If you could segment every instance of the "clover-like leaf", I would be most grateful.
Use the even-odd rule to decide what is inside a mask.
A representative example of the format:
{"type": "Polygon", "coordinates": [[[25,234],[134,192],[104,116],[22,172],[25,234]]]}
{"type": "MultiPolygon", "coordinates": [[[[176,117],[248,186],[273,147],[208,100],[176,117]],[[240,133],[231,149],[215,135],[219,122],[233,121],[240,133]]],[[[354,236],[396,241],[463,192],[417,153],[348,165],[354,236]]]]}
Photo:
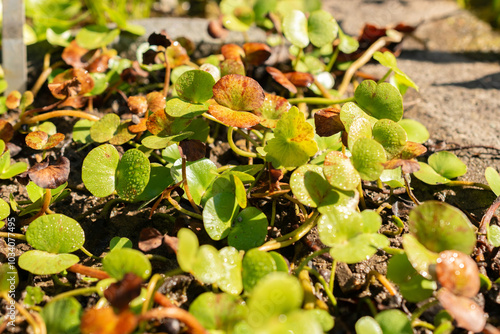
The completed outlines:
{"type": "Polygon", "coordinates": [[[355,93],[354,93],[356,101],[359,105],[364,110],[370,115],[378,119],[386,118],[397,122],[401,120],[403,113],[403,108],[402,97],[398,89],[390,84],[385,82],[378,84],[372,80],[365,80],[357,87],[355,93]]]}
{"type": "Polygon", "coordinates": [[[342,152],[336,151],[330,151],[325,157],[323,172],[326,178],[331,185],[339,189],[344,190],[352,190],[356,189],[359,184],[361,180],[359,175],[352,164],[349,158],[345,156],[342,152]]]}
{"type": "Polygon", "coordinates": [[[25,139],[26,143],[30,148],[38,150],[47,150],[54,147],[60,143],[66,137],[61,133],[57,133],[53,135],[49,136],[46,132],[42,131],[35,131],[28,134],[25,139]]]}
{"type": "Polygon", "coordinates": [[[450,152],[446,151],[439,151],[429,156],[428,163],[436,172],[446,178],[451,179],[464,175],[467,171],[467,166],[454,154],[450,152]]]}
{"type": "Polygon", "coordinates": [[[362,179],[370,181],[377,180],[380,176],[384,169],[383,163],[386,161],[386,154],[382,145],[373,139],[365,138],[360,138],[355,142],[351,151],[352,155],[352,163],[354,167],[359,173],[362,179]]]}
{"type": "Polygon", "coordinates": [[[258,209],[254,207],[248,207],[240,212],[234,221],[234,224],[229,233],[228,238],[228,244],[239,250],[247,251],[263,244],[267,235],[268,221],[266,215],[258,209]]]}
{"type": "Polygon", "coordinates": [[[200,323],[206,330],[227,330],[234,327],[238,322],[246,318],[248,311],[247,307],[243,300],[239,297],[224,293],[216,294],[212,292],[204,292],[197,297],[189,306],[189,311],[200,323]]]}
{"type": "Polygon", "coordinates": [[[47,333],[56,333],[75,334],[80,333],[80,319],[82,311],[82,305],[73,297],[68,297],[50,302],[45,305],[40,313],[47,329],[47,333]]]}
{"type": "Polygon", "coordinates": [[[348,102],[343,105],[340,112],[339,117],[343,125],[344,129],[348,132],[353,122],[359,118],[364,118],[369,121],[372,126],[374,125],[377,120],[370,116],[359,107],[356,103],[352,102],[348,102]]]}
{"type": "Polygon", "coordinates": [[[328,44],[331,44],[337,36],[338,32],[338,25],[334,18],[333,18],[331,14],[323,10],[318,10],[311,13],[309,17],[307,22],[308,36],[310,40],[313,45],[320,48],[328,44]]]}
{"type": "Polygon", "coordinates": [[[242,277],[242,262],[241,257],[238,250],[233,247],[230,246],[222,248],[219,252],[219,256],[221,260],[223,269],[221,274],[218,280],[217,279],[217,284],[221,290],[227,293],[234,295],[238,295],[242,292],[243,288],[242,277]]]}
{"type": "Polygon", "coordinates": [[[472,298],[479,292],[480,286],[479,270],[477,264],[470,256],[455,250],[447,250],[440,253],[437,260],[436,271],[437,278],[440,284],[454,294],[460,296],[468,297],[472,298]]]}
{"type": "Polygon", "coordinates": [[[236,201],[234,193],[224,193],[224,192],[216,195],[208,200],[205,205],[203,212],[203,222],[208,235],[214,240],[220,240],[224,238],[229,234],[229,230],[233,219],[239,206],[236,201]]]}
{"type": "Polygon", "coordinates": [[[94,196],[101,197],[108,196],[115,191],[116,172],[119,162],[119,154],[115,147],[109,144],[104,144],[93,149],[83,161],[82,170],[82,179],[86,187],[94,196]]]}
{"type": "Polygon", "coordinates": [[[415,120],[411,119],[401,119],[397,124],[401,125],[406,132],[408,141],[415,142],[421,144],[425,142],[429,139],[429,133],[425,126],[421,123],[415,120]]]}
{"type": "Polygon", "coordinates": [[[26,238],[29,244],[35,249],[45,251],[52,253],[69,253],[74,251],[83,246],[85,239],[85,234],[78,222],[71,218],[61,214],[52,214],[36,218],[29,226],[26,232],[26,238]]]}
{"type": "Polygon", "coordinates": [[[314,129],[310,124],[305,121],[304,116],[296,107],[292,107],[287,113],[283,114],[281,120],[279,120],[274,131],[274,138],[270,140],[264,149],[267,153],[266,160],[272,163],[275,168],[288,167],[297,167],[307,162],[317,151],[317,145],[314,139],[314,129]]]}
{"type": "Polygon", "coordinates": [[[200,281],[206,284],[210,284],[215,283],[222,277],[223,273],[223,262],[216,248],[211,245],[205,244],[199,247],[195,258],[193,262],[191,271],[194,276],[200,281]]]}
{"type": "Polygon", "coordinates": [[[308,23],[307,18],[303,12],[298,10],[291,10],[283,19],[283,32],[286,38],[294,45],[299,48],[305,48],[309,44],[308,29],[308,23]]]}
{"type": "Polygon", "coordinates": [[[116,168],[115,188],[119,196],[127,200],[133,201],[136,197],[142,193],[148,183],[151,169],[149,161],[143,152],[136,149],[130,149],[123,155],[116,168]]]}
{"type": "Polygon", "coordinates": [[[110,276],[118,280],[123,279],[124,275],[128,273],[133,273],[145,280],[151,275],[151,271],[152,269],[151,264],[146,256],[141,252],[137,250],[129,248],[123,248],[119,249],[115,249],[107,254],[102,260],[103,268],[110,276]]]}
{"type": "Polygon", "coordinates": [[[19,258],[18,263],[21,268],[37,275],[50,275],[59,273],[80,261],[77,255],[71,254],[56,254],[38,250],[31,250],[22,254],[19,258]]]}
{"type": "Polygon", "coordinates": [[[107,114],[103,117],[97,122],[92,125],[90,129],[90,135],[93,140],[99,143],[105,142],[111,139],[114,135],[120,125],[120,117],[115,114],[111,113],[107,114]]]}
{"type": "Polygon", "coordinates": [[[384,52],[376,51],[372,57],[382,65],[389,68],[395,73],[404,78],[408,86],[413,88],[418,91],[419,87],[408,77],[408,75],[398,68],[396,58],[391,52],[387,51],[384,52]]]}
{"type": "Polygon", "coordinates": [[[470,255],[475,246],[476,240],[474,229],[471,223],[465,214],[458,209],[446,203],[435,201],[428,201],[411,210],[409,217],[409,225],[410,233],[416,237],[418,241],[428,249],[437,253],[447,250],[457,250],[470,255]]]}
{"type": "Polygon", "coordinates": [[[192,70],[183,73],[175,83],[175,88],[178,94],[181,99],[193,103],[201,103],[206,101],[212,97],[213,93],[212,89],[215,83],[213,76],[209,73],[205,71],[201,70],[192,70]]]}
{"type": "Polygon", "coordinates": [[[352,151],[354,144],[358,139],[365,138],[372,139],[372,127],[369,121],[366,118],[360,117],[353,121],[347,131],[348,135],[348,146],[352,151]]]}
{"type": "Polygon", "coordinates": [[[181,228],[177,235],[178,240],[177,259],[180,267],[183,271],[190,272],[197,255],[198,251],[199,245],[198,239],[195,233],[190,230],[186,228],[181,228]]]}
{"type": "Polygon", "coordinates": [[[265,99],[263,104],[252,112],[261,117],[260,124],[268,128],[275,128],[281,116],[285,113],[291,108],[291,104],[284,98],[278,95],[265,93],[265,99]]]}
{"type": "Polygon", "coordinates": [[[213,95],[216,102],[225,107],[238,111],[250,111],[259,108],[264,102],[265,98],[265,94],[262,88],[257,81],[249,77],[236,74],[230,74],[222,77],[213,87],[213,95]]]}
{"type": "Polygon", "coordinates": [[[500,196],[500,176],[498,172],[493,168],[491,167],[487,167],[485,171],[485,177],[490,187],[495,194],[495,195],[500,196]]]}
{"type": "Polygon", "coordinates": [[[373,127],[373,138],[381,144],[384,148],[387,154],[387,159],[389,160],[393,158],[403,151],[406,145],[407,139],[407,135],[403,127],[397,123],[388,119],[383,119],[376,122],[373,127]]]}
{"type": "Polygon", "coordinates": [[[260,117],[252,113],[243,111],[236,111],[226,107],[219,105],[213,104],[215,105],[210,105],[208,110],[210,114],[226,125],[241,128],[249,128],[256,125],[260,123],[261,119],[260,117]]]}
{"type": "Polygon", "coordinates": [[[264,277],[270,273],[276,271],[277,267],[276,263],[272,255],[266,252],[253,248],[246,252],[244,257],[242,261],[242,274],[243,284],[244,290],[248,292],[252,290],[259,281],[264,277]]]}

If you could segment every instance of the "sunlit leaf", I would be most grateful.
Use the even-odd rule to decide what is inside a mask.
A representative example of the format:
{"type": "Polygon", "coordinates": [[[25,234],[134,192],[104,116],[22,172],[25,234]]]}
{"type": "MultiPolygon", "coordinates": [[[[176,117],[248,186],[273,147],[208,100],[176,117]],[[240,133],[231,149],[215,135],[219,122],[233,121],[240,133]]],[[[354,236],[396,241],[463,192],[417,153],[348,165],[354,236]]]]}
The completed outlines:
{"type": "Polygon", "coordinates": [[[229,234],[229,230],[233,219],[239,206],[236,201],[234,194],[230,193],[219,193],[206,202],[203,212],[203,221],[205,229],[210,237],[215,240],[220,240],[224,238],[229,234]]]}
{"type": "Polygon", "coordinates": [[[107,46],[109,44],[120,34],[120,29],[110,29],[104,26],[94,25],[87,25],[79,30],[75,38],[75,39],[79,46],[89,49],[89,50],[107,46]]]}
{"type": "Polygon", "coordinates": [[[234,225],[231,229],[228,236],[228,244],[239,250],[249,251],[248,250],[262,245],[267,235],[268,220],[265,214],[255,207],[248,207],[240,212],[234,221],[234,225]]]}
{"type": "Polygon", "coordinates": [[[242,262],[242,274],[243,284],[244,290],[248,292],[252,290],[259,281],[264,277],[270,273],[276,271],[277,267],[275,261],[272,256],[268,253],[254,248],[246,252],[242,262]]]}
{"type": "Polygon", "coordinates": [[[407,315],[400,310],[394,309],[391,310],[385,310],[379,313],[375,317],[375,319],[379,324],[384,334],[414,334],[410,320],[407,315]]]}
{"type": "Polygon", "coordinates": [[[239,111],[250,111],[259,108],[263,103],[265,99],[264,91],[257,81],[249,77],[235,74],[230,74],[221,78],[213,87],[213,95],[216,102],[228,108],[239,111]]]}
{"type": "Polygon", "coordinates": [[[83,161],[82,170],[82,179],[86,187],[94,196],[101,197],[109,196],[115,190],[116,172],[119,162],[119,154],[115,147],[108,144],[104,144],[93,149],[83,161]]]}
{"type": "Polygon", "coordinates": [[[451,179],[464,175],[467,171],[467,166],[454,154],[450,152],[446,151],[440,151],[432,154],[428,159],[428,164],[439,174],[446,178],[451,179]]]}
{"type": "Polygon", "coordinates": [[[354,144],[351,152],[352,154],[352,163],[354,167],[359,173],[362,179],[370,181],[373,181],[379,178],[384,169],[383,163],[386,161],[386,155],[382,145],[372,139],[366,138],[359,138],[354,144]]]}
{"type": "Polygon", "coordinates": [[[118,194],[121,198],[132,201],[143,192],[148,182],[150,173],[150,164],[148,158],[140,151],[136,149],[130,149],[123,155],[116,169],[115,187],[118,194]]]}
{"type": "Polygon", "coordinates": [[[187,228],[183,228],[179,230],[177,235],[178,241],[177,260],[180,266],[183,271],[190,272],[192,269],[193,264],[196,258],[198,252],[199,244],[196,234],[187,228]]]}
{"type": "Polygon", "coordinates": [[[55,134],[50,136],[46,133],[42,131],[35,131],[28,134],[25,139],[26,143],[30,148],[40,150],[47,150],[52,148],[59,144],[65,138],[64,134],[60,133],[55,134]]]}
{"type": "Polygon", "coordinates": [[[111,113],[105,115],[97,122],[92,125],[90,129],[90,135],[93,140],[99,143],[102,143],[110,140],[114,135],[120,125],[120,117],[115,114],[111,113]]]}
{"type": "Polygon", "coordinates": [[[308,29],[308,22],[306,17],[304,13],[298,10],[292,10],[284,17],[283,22],[283,32],[286,38],[294,45],[300,48],[305,48],[309,44],[308,29]]]}
{"type": "Polygon", "coordinates": [[[331,44],[337,36],[338,30],[338,26],[331,14],[323,10],[319,10],[311,13],[309,17],[307,22],[308,36],[312,44],[317,47],[321,47],[328,44],[331,44]]]}
{"type": "Polygon", "coordinates": [[[500,176],[498,172],[494,169],[491,167],[487,167],[485,171],[485,177],[488,183],[495,195],[500,196],[500,176]]]}
{"type": "Polygon", "coordinates": [[[217,282],[220,289],[225,292],[234,295],[238,295],[242,292],[243,288],[242,277],[242,262],[240,254],[238,250],[233,247],[230,246],[222,248],[219,252],[219,256],[221,260],[223,269],[221,274],[217,282]]]}
{"type": "Polygon", "coordinates": [[[359,184],[361,180],[359,174],[354,168],[349,158],[345,156],[345,155],[338,151],[332,151],[326,155],[324,163],[323,172],[326,178],[331,185],[337,188],[344,190],[352,190],[356,189],[359,184]]]}
{"type": "Polygon", "coordinates": [[[372,80],[365,80],[357,87],[354,95],[357,103],[370,115],[378,119],[386,118],[397,122],[402,119],[403,109],[402,97],[399,91],[395,87],[388,83],[382,83],[378,84],[372,80]]]}
{"type": "Polygon", "coordinates": [[[427,141],[430,136],[428,131],[425,126],[421,123],[415,120],[411,119],[401,119],[397,124],[401,125],[406,132],[409,141],[415,142],[421,144],[427,141]]]}
{"type": "Polygon", "coordinates": [[[233,328],[237,322],[246,318],[248,311],[247,307],[243,300],[239,297],[230,295],[225,293],[217,294],[210,292],[206,292],[201,294],[193,301],[189,307],[189,311],[200,323],[206,330],[229,330],[233,328]]]}
{"type": "Polygon", "coordinates": [[[387,159],[389,160],[400,154],[406,145],[407,139],[407,135],[403,127],[402,127],[397,123],[393,121],[387,119],[383,119],[376,122],[373,127],[373,138],[381,144],[384,148],[387,154],[387,159]]]}
{"type": "Polygon", "coordinates": [[[226,125],[241,128],[249,128],[256,125],[260,123],[261,119],[260,117],[252,113],[244,111],[236,111],[226,107],[219,105],[214,104],[209,106],[208,111],[210,114],[226,125]]]}
{"type": "Polygon", "coordinates": [[[435,171],[432,167],[427,164],[422,162],[417,162],[420,166],[419,170],[413,173],[414,176],[421,181],[431,185],[444,184],[445,184],[451,181],[450,180],[442,176],[435,171]]]}
{"type": "Polygon", "coordinates": [[[21,268],[37,275],[48,275],[60,273],[62,271],[79,262],[78,256],[71,254],[56,254],[38,250],[31,250],[22,254],[19,258],[18,263],[21,268]]]}
{"type": "MultiPolygon", "coordinates": [[[[188,185],[193,199],[195,203],[199,204],[203,195],[211,183],[217,176],[217,166],[210,160],[205,158],[200,160],[186,163],[186,173],[188,185]]],[[[182,179],[182,162],[179,158],[174,164],[171,170],[171,173],[175,181],[178,182],[182,179]]]]}
{"type": "Polygon", "coordinates": [[[40,314],[45,323],[47,329],[47,333],[53,333],[76,334],[80,333],[80,319],[82,311],[81,304],[73,297],[68,297],[47,303],[43,308],[40,314]]]}
{"type": "Polygon", "coordinates": [[[186,101],[193,103],[201,103],[206,101],[211,98],[213,94],[212,89],[215,83],[213,76],[209,73],[201,70],[192,70],[183,73],[175,83],[175,88],[180,98],[186,101]]]}
{"type": "Polygon", "coordinates": [[[279,70],[273,67],[267,65],[266,70],[270,75],[271,75],[273,79],[292,93],[295,94],[297,93],[297,89],[293,83],[279,70]]]}
{"type": "Polygon", "coordinates": [[[52,214],[39,217],[30,224],[26,232],[26,238],[29,244],[35,249],[52,253],[69,253],[74,251],[83,246],[85,239],[85,235],[83,230],[76,220],[61,214],[52,214]]]}
{"type": "Polygon", "coordinates": [[[382,65],[389,68],[397,74],[404,78],[407,83],[408,83],[407,86],[411,87],[418,91],[419,89],[417,85],[401,70],[398,68],[396,58],[391,52],[387,51],[384,52],[376,51],[373,56],[373,58],[379,62],[382,65]]]}
{"type": "Polygon", "coordinates": [[[440,284],[451,292],[456,295],[473,298],[479,291],[480,287],[479,271],[477,264],[470,256],[455,250],[447,250],[440,253],[437,260],[436,271],[436,275],[440,284]]]}
{"type": "Polygon", "coordinates": [[[223,262],[216,248],[208,244],[204,244],[199,247],[196,256],[192,265],[192,274],[200,281],[206,284],[211,284],[216,282],[222,277],[223,273],[223,262]]]}
{"type": "Polygon", "coordinates": [[[103,268],[110,276],[118,280],[123,279],[124,275],[128,273],[133,273],[145,280],[151,275],[151,265],[147,257],[141,252],[137,250],[129,248],[121,248],[109,252],[102,260],[103,268]]]}

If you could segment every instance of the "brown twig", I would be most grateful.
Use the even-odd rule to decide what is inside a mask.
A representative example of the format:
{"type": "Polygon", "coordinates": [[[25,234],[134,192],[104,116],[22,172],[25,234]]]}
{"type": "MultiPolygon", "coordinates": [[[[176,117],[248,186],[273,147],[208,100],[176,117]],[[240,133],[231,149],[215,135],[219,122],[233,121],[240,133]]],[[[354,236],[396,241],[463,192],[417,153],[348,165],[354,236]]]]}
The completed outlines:
{"type": "Polygon", "coordinates": [[[139,317],[139,321],[149,320],[154,319],[171,318],[176,319],[184,323],[188,328],[188,332],[192,334],[206,334],[208,333],[195,317],[188,312],[180,308],[176,307],[172,307],[168,308],[159,308],[153,309],[143,314],[139,317]]]}

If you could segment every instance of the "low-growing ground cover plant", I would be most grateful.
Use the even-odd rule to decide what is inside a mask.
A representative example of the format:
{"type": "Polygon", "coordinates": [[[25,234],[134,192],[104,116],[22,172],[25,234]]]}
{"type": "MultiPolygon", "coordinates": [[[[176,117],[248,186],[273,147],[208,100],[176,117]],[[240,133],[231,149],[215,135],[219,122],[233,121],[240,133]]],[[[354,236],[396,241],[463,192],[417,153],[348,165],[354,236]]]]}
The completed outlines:
{"type": "Polygon", "coordinates": [[[185,41],[173,41],[164,33],[154,33],[138,48],[136,61],[122,58],[107,45],[114,33],[106,29],[78,35],[62,49],[62,62],[47,65],[33,92],[10,92],[4,104],[15,121],[0,123],[0,178],[15,192],[0,202],[6,262],[0,267],[0,294],[8,311],[2,325],[13,332],[17,326],[38,333],[138,333],[154,332],[225,333],[394,333],[470,331],[496,333],[497,316],[489,311],[491,300],[481,305],[477,297],[497,288],[499,276],[494,267],[477,266],[494,257],[500,244],[500,229],[494,216],[500,202],[497,197],[480,221],[446,202],[420,199],[419,187],[442,185],[446,187],[475,187],[500,196],[500,175],[492,166],[484,172],[488,185],[455,180],[468,169],[452,152],[440,151],[425,157],[429,134],[420,122],[404,118],[403,93],[419,87],[400,69],[390,47],[403,39],[402,29],[377,28],[380,35],[365,46],[343,33],[332,15],[319,9],[279,11],[271,5],[262,10],[273,20],[248,18],[245,1],[231,6],[223,1],[220,6],[228,29],[241,30],[257,21],[281,33],[282,42],[290,45],[290,63],[266,65],[274,49],[264,43],[225,44],[220,54],[201,59],[191,59],[185,41]],[[388,69],[382,78],[362,78],[358,70],[372,59],[388,69]],[[43,106],[36,103],[42,88],[54,98],[43,106]],[[363,266],[360,277],[339,274],[363,266]],[[387,266],[378,267],[377,260],[389,258],[387,266]]]}

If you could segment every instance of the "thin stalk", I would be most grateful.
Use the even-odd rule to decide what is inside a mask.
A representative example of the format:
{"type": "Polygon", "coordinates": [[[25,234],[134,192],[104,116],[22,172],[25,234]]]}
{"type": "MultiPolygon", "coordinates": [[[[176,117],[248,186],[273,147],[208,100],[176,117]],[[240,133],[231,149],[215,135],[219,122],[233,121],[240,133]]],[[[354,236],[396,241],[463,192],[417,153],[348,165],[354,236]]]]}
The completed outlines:
{"type": "Polygon", "coordinates": [[[468,181],[461,181],[457,180],[455,181],[451,181],[445,184],[448,186],[462,186],[466,187],[468,186],[472,187],[476,187],[491,191],[491,187],[488,185],[476,182],[468,181]]]}
{"type": "Polygon", "coordinates": [[[398,254],[399,255],[404,255],[405,253],[406,252],[402,249],[390,247],[385,247],[381,249],[388,254],[394,255],[398,254]]]}
{"type": "Polygon", "coordinates": [[[496,211],[500,205],[500,196],[498,196],[483,216],[479,225],[478,235],[486,236],[490,222],[496,211]]]}
{"type": "Polygon", "coordinates": [[[422,327],[428,329],[432,331],[433,331],[437,328],[435,326],[427,322],[423,321],[419,319],[417,319],[411,323],[412,328],[418,327],[422,327]]]}
{"type": "Polygon", "coordinates": [[[45,189],[45,192],[43,200],[41,209],[33,216],[21,222],[23,226],[29,224],[39,217],[46,214],[45,213],[45,212],[48,208],[51,202],[52,196],[51,190],[49,189],[45,189]]]}
{"type": "Polygon", "coordinates": [[[333,294],[334,285],[336,269],[337,265],[337,261],[338,260],[334,259],[332,264],[331,273],[330,271],[329,289],[332,294],[333,294]]]}
{"type": "Polygon", "coordinates": [[[96,259],[100,259],[101,258],[94,255],[90,252],[83,246],[81,246],[80,249],[83,253],[92,258],[96,259]]]}
{"type": "Polygon", "coordinates": [[[165,63],[164,61],[165,69],[165,75],[163,91],[163,95],[166,99],[168,93],[170,81],[170,74],[171,70],[170,63],[169,65],[166,49],[165,52],[165,63]]]}
{"type": "Polygon", "coordinates": [[[277,199],[273,199],[272,204],[271,219],[270,226],[273,227],[274,227],[275,222],[276,218],[276,213],[277,199]]]}
{"type": "Polygon", "coordinates": [[[411,321],[412,325],[415,321],[418,321],[420,317],[425,311],[433,306],[438,304],[440,302],[436,299],[432,299],[434,300],[429,301],[418,308],[413,312],[411,317],[411,321]]]}
{"type": "Polygon", "coordinates": [[[394,287],[385,276],[374,270],[371,270],[368,275],[367,281],[368,285],[373,277],[377,279],[387,290],[391,296],[395,296],[397,294],[397,290],[394,287]]]}
{"type": "Polygon", "coordinates": [[[297,268],[295,272],[298,273],[300,273],[310,260],[314,259],[316,257],[328,252],[330,249],[331,248],[327,247],[314,252],[310,255],[303,259],[297,268]]]}
{"type": "Polygon", "coordinates": [[[402,38],[402,34],[395,35],[393,36],[385,36],[380,38],[367,49],[360,58],[353,62],[346,72],[345,71],[344,77],[338,89],[338,91],[341,96],[344,95],[350,82],[357,70],[369,62],[375,52],[386,45],[387,43],[394,42],[400,42],[402,38]]]}
{"type": "Polygon", "coordinates": [[[44,322],[38,323],[29,311],[24,308],[24,307],[9,296],[7,292],[1,292],[0,297],[4,298],[8,306],[13,304],[20,314],[25,318],[28,323],[32,328],[35,334],[46,334],[46,330],[44,322]]]}
{"type": "Polygon", "coordinates": [[[327,89],[315,78],[314,79],[314,83],[320,91],[323,97],[329,99],[333,99],[333,97],[327,89]]]}
{"type": "Polygon", "coordinates": [[[301,56],[302,56],[303,50],[304,49],[300,48],[294,61],[293,66],[293,68],[296,72],[298,64],[301,56]]]}
{"type": "Polygon", "coordinates": [[[284,240],[285,236],[288,240],[280,241],[275,241],[278,239],[271,240],[267,242],[263,245],[258,248],[259,250],[264,251],[270,251],[289,246],[299,240],[304,236],[315,226],[317,222],[317,218],[319,217],[319,212],[315,212],[309,219],[309,220],[304,223],[294,231],[282,237],[284,240]]]}
{"type": "Polygon", "coordinates": [[[357,187],[358,189],[357,188],[359,195],[359,202],[363,210],[366,209],[366,203],[364,197],[362,185],[362,183],[360,182],[357,187]]]}
{"type": "Polygon", "coordinates": [[[93,286],[93,287],[80,288],[67,291],[59,294],[52,298],[50,301],[60,300],[68,297],[72,297],[76,296],[93,294],[94,293],[98,293],[99,289],[97,287],[93,286]]]}
{"type": "Polygon", "coordinates": [[[163,278],[160,274],[157,274],[153,275],[148,284],[146,291],[146,297],[141,309],[141,314],[143,314],[147,312],[152,307],[154,299],[154,296],[158,288],[163,282],[163,278]]]}
{"type": "Polygon", "coordinates": [[[155,261],[168,262],[168,259],[165,257],[160,255],[154,254],[146,254],[145,256],[151,261],[155,261]]]}
{"type": "Polygon", "coordinates": [[[11,238],[19,240],[26,241],[26,236],[23,234],[7,232],[0,232],[0,237],[3,238],[11,238]]]}
{"type": "Polygon", "coordinates": [[[101,270],[83,265],[79,264],[75,264],[70,267],[66,270],[73,272],[86,276],[99,279],[100,280],[110,278],[109,274],[101,270]]]}
{"type": "Polygon", "coordinates": [[[189,211],[181,207],[177,201],[175,200],[170,196],[171,190],[169,191],[167,191],[164,197],[166,198],[173,207],[182,213],[183,213],[191,217],[199,220],[203,220],[203,219],[202,215],[189,211]]]}
{"type": "Polygon", "coordinates": [[[385,202],[376,209],[376,212],[379,214],[385,209],[387,208],[390,209],[393,207],[390,204],[385,202]]]}
{"type": "Polygon", "coordinates": [[[251,184],[247,190],[247,196],[251,194],[250,193],[253,188],[257,183],[260,179],[265,170],[264,166],[259,172],[252,183],[251,184]]]}
{"type": "Polygon", "coordinates": [[[174,269],[169,271],[164,274],[165,277],[170,277],[182,274],[185,272],[179,267],[179,268],[174,269]]]}
{"type": "Polygon", "coordinates": [[[307,216],[307,211],[303,204],[299,201],[293,197],[287,194],[284,194],[283,197],[297,205],[300,209],[302,213],[306,218],[307,216]]]}
{"type": "Polygon", "coordinates": [[[143,321],[155,319],[171,318],[176,319],[183,323],[187,326],[189,333],[194,334],[206,334],[207,332],[203,326],[199,322],[196,318],[187,311],[177,307],[171,307],[167,308],[159,308],[153,309],[139,316],[139,321],[143,321]]]}
{"type": "Polygon", "coordinates": [[[247,140],[250,142],[256,147],[260,146],[259,143],[258,143],[246,133],[240,129],[236,128],[233,128],[235,132],[236,132],[242,136],[247,140]]]}
{"type": "Polygon", "coordinates": [[[352,97],[343,99],[329,99],[321,97],[303,97],[301,98],[292,98],[288,99],[288,102],[292,104],[303,103],[312,104],[323,105],[327,105],[340,104],[348,102],[354,102],[356,98],[352,97]]]}
{"type": "Polygon", "coordinates": [[[394,70],[390,69],[385,73],[385,75],[376,83],[379,84],[385,81],[387,78],[393,71],[394,70]]]}
{"type": "Polygon", "coordinates": [[[332,69],[334,64],[337,59],[340,49],[337,47],[331,57],[330,60],[325,69],[326,72],[331,72],[332,69]]]}
{"type": "Polygon", "coordinates": [[[184,190],[188,199],[188,200],[193,208],[196,212],[196,213],[201,214],[200,210],[194,201],[190,192],[188,185],[187,173],[186,166],[186,158],[182,157],[182,181],[184,186],[184,190]]]}
{"type": "Polygon", "coordinates": [[[80,118],[87,119],[93,121],[98,121],[101,119],[98,117],[90,114],[86,112],[75,110],[56,110],[39,115],[27,118],[24,122],[19,122],[14,125],[14,130],[18,130],[23,124],[33,124],[53,118],[67,116],[80,118]]]}
{"type": "Polygon", "coordinates": [[[404,178],[405,188],[407,193],[410,198],[416,205],[420,205],[421,203],[414,195],[411,189],[410,184],[409,178],[408,174],[403,172],[402,174],[403,180],[404,178]]]}
{"type": "Polygon", "coordinates": [[[308,271],[310,273],[314,275],[323,286],[323,288],[325,292],[329,298],[333,306],[336,307],[337,305],[337,301],[332,292],[331,290],[330,292],[329,286],[325,279],[316,271],[309,267],[308,267],[303,268],[308,271]]]}
{"type": "Polygon", "coordinates": [[[233,140],[233,136],[232,136],[234,129],[234,127],[229,127],[227,133],[227,137],[229,145],[234,152],[239,155],[245,157],[257,158],[258,156],[256,153],[250,152],[245,151],[237,147],[233,140]]]}

